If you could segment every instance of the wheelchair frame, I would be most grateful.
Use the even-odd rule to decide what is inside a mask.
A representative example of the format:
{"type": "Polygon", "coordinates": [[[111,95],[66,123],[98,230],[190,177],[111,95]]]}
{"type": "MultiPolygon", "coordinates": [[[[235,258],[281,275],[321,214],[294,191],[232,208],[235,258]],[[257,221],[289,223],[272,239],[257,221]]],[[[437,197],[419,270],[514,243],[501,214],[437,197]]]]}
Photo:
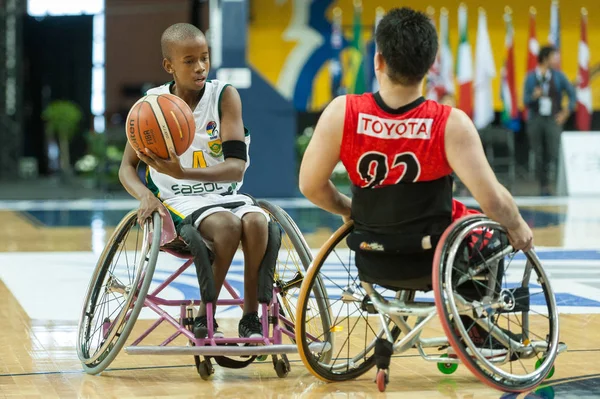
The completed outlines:
{"type": "MultiPolygon", "coordinates": [[[[244,367],[253,362],[257,356],[272,356],[274,367],[279,377],[285,377],[291,368],[285,355],[298,352],[295,344],[284,344],[283,340],[286,335],[293,343],[295,338],[293,314],[288,314],[282,301],[288,289],[299,287],[303,273],[312,260],[311,252],[294,222],[282,209],[265,201],[258,201],[259,205],[270,214],[272,220],[276,220],[289,239],[291,246],[304,270],[298,270],[298,274],[289,282],[273,285],[273,293],[270,303],[260,303],[259,310],[262,316],[263,338],[214,338],[213,309],[211,302],[206,304],[208,336],[204,338],[195,338],[192,329],[194,318],[191,306],[198,306],[202,300],[167,300],[159,295],[194,262],[193,257],[163,247],[178,238],[170,218],[165,225],[157,212],[153,216],[152,222],[146,221],[138,270],[134,282],[126,286],[115,277],[109,277],[105,285],[97,288],[106,276],[106,269],[114,257],[119,238],[130,231],[135,225],[137,217],[135,210],[128,213],[118,226],[102,254],[92,277],[81,315],[77,348],[84,370],[90,374],[97,374],[106,369],[124,345],[142,308],[147,307],[160,317],[124,350],[131,355],[194,355],[198,372],[204,380],[214,373],[210,358],[214,358],[217,363],[225,367],[237,368],[244,367]],[[126,297],[125,305],[113,322],[104,320],[102,324],[102,336],[96,353],[90,357],[84,336],[89,336],[92,322],[99,295],[103,288],[105,293],[118,293],[126,297]],[[159,249],[186,261],[179,268],[148,295],[148,291],[158,257],[159,249]],[[140,345],[151,333],[165,321],[175,328],[175,332],[157,346],[144,346],[140,345]],[[174,346],[170,344],[180,336],[186,337],[191,346],[174,346]],[[179,307],[179,321],[161,307],[179,307]],[[233,360],[228,356],[249,357],[246,361],[233,360]],[[206,360],[200,361],[199,356],[203,356],[206,360]]],[[[233,299],[216,299],[217,306],[243,305],[243,300],[226,280],[223,286],[233,299]]]]}
{"type": "MultiPolygon", "coordinates": [[[[452,292],[452,268],[444,265],[452,265],[459,246],[472,229],[489,226],[506,233],[501,226],[482,215],[473,215],[458,220],[448,227],[437,246],[433,263],[432,282],[435,299],[434,303],[413,301],[414,291],[406,289],[397,291],[394,299],[389,300],[380,295],[371,283],[359,282],[366,295],[359,294],[356,284],[345,286],[339,298],[343,304],[354,303],[355,308],[377,316],[381,325],[375,339],[365,347],[364,351],[337,365],[323,365],[318,354],[313,355],[309,343],[315,338],[305,336],[304,326],[305,316],[304,306],[311,290],[311,283],[318,275],[327,258],[335,248],[354,228],[351,221],[336,231],[321,249],[307,273],[303,282],[296,315],[297,322],[296,339],[302,361],[312,374],[325,381],[330,382],[347,380],[363,374],[376,364],[378,369],[376,380],[379,390],[383,392],[389,380],[388,369],[391,355],[415,348],[423,359],[438,363],[439,370],[449,375],[455,371],[458,364],[463,363],[482,381],[493,388],[514,392],[522,392],[534,388],[555,370],[553,364],[557,354],[566,350],[566,345],[558,342],[558,317],[555,300],[547,278],[534,250],[528,251],[524,282],[526,287],[533,268],[544,282],[544,289],[550,310],[549,321],[552,325],[552,335],[546,338],[550,343],[532,341],[527,336],[523,342],[518,342],[496,326],[479,318],[474,320],[508,349],[502,356],[484,355],[486,351],[476,348],[472,341],[464,338],[468,334],[461,322],[452,323],[451,319],[457,319],[475,308],[468,309],[468,301],[452,292]],[[519,360],[539,356],[539,350],[544,355],[534,371],[523,376],[516,376],[494,369],[494,374],[499,374],[504,380],[495,381],[491,378],[486,378],[473,358],[484,364],[501,365],[514,360],[515,354],[519,360]],[[423,329],[437,314],[440,318],[446,337],[424,338],[420,336],[423,329]],[[426,348],[449,349],[448,354],[437,356],[424,353],[426,348]],[[410,316],[416,317],[415,327],[411,327],[405,319],[410,316]],[[364,359],[373,348],[375,361],[367,364],[372,358],[364,359]],[[451,324],[461,330],[458,335],[452,331],[451,324]],[[365,366],[355,364],[365,359],[365,366]],[[387,341],[388,349],[379,340],[387,341]],[[405,335],[398,341],[399,332],[405,335]],[[466,346],[461,344],[461,340],[467,341],[466,346]],[[395,327],[390,329],[390,320],[395,327]],[[459,300],[450,299],[457,296],[459,300]]],[[[514,308],[515,298],[506,293],[496,301],[484,304],[487,312],[496,309],[510,310],[514,308]]],[[[509,245],[491,258],[497,260],[502,259],[514,250],[509,245]]],[[[523,330],[529,329],[528,313],[523,312],[523,330]]],[[[326,332],[323,341],[329,342],[332,347],[336,344],[326,332]]],[[[481,271],[483,266],[479,265],[475,269],[481,271]]]]}

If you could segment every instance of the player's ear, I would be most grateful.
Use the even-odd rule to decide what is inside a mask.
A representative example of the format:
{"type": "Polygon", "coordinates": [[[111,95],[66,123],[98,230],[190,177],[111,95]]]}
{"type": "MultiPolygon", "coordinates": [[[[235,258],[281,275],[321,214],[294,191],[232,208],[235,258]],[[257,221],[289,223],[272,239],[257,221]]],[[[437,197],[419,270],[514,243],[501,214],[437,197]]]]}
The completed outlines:
{"type": "Polygon", "coordinates": [[[374,56],[374,66],[376,71],[382,71],[384,67],[385,63],[382,53],[381,53],[377,51],[374,56]]]}
{"type": "Polygon", "coordinates": [[[173,70],[171,61],[169,59],[165,58],[163,58],[163,67],[167,73],[172,74],[173,74],[174,70],[173,70]]]}

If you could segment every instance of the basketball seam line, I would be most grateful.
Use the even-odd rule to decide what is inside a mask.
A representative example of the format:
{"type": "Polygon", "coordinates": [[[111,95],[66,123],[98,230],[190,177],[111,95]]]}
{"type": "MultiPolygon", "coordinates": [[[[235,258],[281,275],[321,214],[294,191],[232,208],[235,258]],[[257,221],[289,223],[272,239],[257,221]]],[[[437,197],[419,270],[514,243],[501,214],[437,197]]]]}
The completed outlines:
{"type": "MultiPolygon", "coordinates": [[[[169,148],[166,141],[165,136],[163,132],[158,119],[158,115],[157,115],[151,102],[146,100],[145,102],[147,102],[151,109],[154,115],[156,121],[161,132],[160,137],[162,138],[163,142],[164,145],[167,150],[167,155],[169,158],[168,150],[169,148]]],[[[157,97],[159,96],[155,95],[153,96],[157,97]]],[[[158,106],[158,101],[156,101],[156,102],[158,106]]],[[[158,107],[160,110],[160,105],[158,107]]],[[[164,119],[164,115],[163,113],[163,117],[164,119]]]]}
{"type": "Polygon", "coordinates": [[[136,122],[137,126],[136,131],[137,137],[138,135],[140,142],[139,140],[138,150],[141,151],[141,145],[144,145],[145,148],[144,141],[141,133],[140,124],[140,119],[139,117],[141,109],[143,106],[144,101],[140,103],[139,103],[137,111],[136,122]]]}
{"type": "MultiPolygon", "coordinates": [[[[166,135],[161,126],[159,122],[159,128],[160,128],[163,135],[163,140],[165,141],[165,145],[167,148],[167,152],[169,153],[169,144],[175,153],[176,151],[168,124],[166,116],[159,103],[158,100],[159,95],[156,100],[156,104],[157,104],[165,123],[165,126],[168,131],[169,135],[166,135]],[[171,142],[167,143],[167,138],[171,142]]],[[[170,154],[167,154],[169,155],[168,159],[170,159],[170,154]]],[[[158,121],[158,114],[157,117],[157,123],[158,121]]]]}
{"type": "MultiPolygon", "coordinates": [[[[191,131],[188,120],[189,119],[185,118],[185,113],[178,105],[178,104],[167,97],[165,96],[166,99],[171,102],[181,111],[184,116],[188,129],[189,134],[188,143],[188,150],[192,143],[193,143],[193,139],[195,135],[195,131],[193,132],[191,131]]],[[[192,112],[192,118],[193,116],[193,110],[192,112]]]]}

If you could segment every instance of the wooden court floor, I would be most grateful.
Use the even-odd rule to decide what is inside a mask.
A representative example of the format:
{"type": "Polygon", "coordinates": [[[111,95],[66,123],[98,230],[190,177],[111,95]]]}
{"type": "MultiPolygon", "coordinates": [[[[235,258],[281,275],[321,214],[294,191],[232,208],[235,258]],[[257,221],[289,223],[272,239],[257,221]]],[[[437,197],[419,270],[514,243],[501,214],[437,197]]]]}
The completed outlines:
{"type": "MultiPolygon", "coordinates": [[[[277,377],[270,360],[239,370],[225,369],[215,366],[216,372],[211,381],[202,381],[198,375],[189,356],[135,356],[121,353],[108,370],[98,376],[90,376],[83,372],[75,350],[77,327],[75,321],[47,318],[39,315],[32,318],[36,305],[17,297],[9,288],[8,281],[0,280],[0,398],[68,398],[72,397],[107,398],[211,397],[228,398],[397,398],[492,398],[509,397],[482,384],[463,366],[452,376],[441,375],[434,363],[427,363],[411,351],[392,358],[390,381],[386,393],[379,393],[373,381],[375,374],[374,370],[354,381],[330,384],[319,381],[308,372],[296,356],[290,356],[292,370],[285,380],[277,377]]],[[[568,344],[569,351],[560,355],[556,363],[556,372],[545,389],[527,397],[569,397],[566,392],[600,396],[600,308],[591,308],[560,314],[561,340],[568,344]]],[[[0,243],[0,262],[10,259],[1,255],[26,255],[36,253],[41,255],[54,252],[60,257],[67,253],[92,250],[95,233],[88,227],[52,227],[39,225],[18,211],[0,211],[0,222],[3,227],[0,243]]],[[[575,228],[568,223],[580,223],[588,236],[599,229],[600,221],[591,209],[587,217],[566,219],[535,228],[536,244],[540,246],[559,247],[569,246],[567,233],[575,228]]],[[[306,237],[312,248],[317,248],[332,231],[317,229],[306,237]]],[[[226,334],[236,334],[238,319],[218,319],[226,334]]],[[[564,206],[529,207],[540,212],[561,214],[565,212],[564,206]]],[[[39,307],[47,306],[62,295],[58,289],[40,300],[39,307]]],[[[130,338],[149,326],[151,321],[140,319],[130,338]]],[[[590,281],[600,281],[600,269],[587,268],[590,281]]],[[[21,279],[34,279],[30,269],[24,267],[21,279]]],[[[592,240],[581,246],[590,249],[600,249],[592,240]]],[[[170,331],[159,332],[156,340],[162,340],[170,331]]],[[[113,228],[107,225],[104,229],[107,238],[113,228]]],[[[435,333],[439,328],[436,321],[430,327],[435,333]]],[[[20,265],[10,264],[13,273],[20,265]]],[[[8,265],[0,263],[0,273],[8,265]]],[[[68,280],[70,276],[59,276],[68,280]]]]}

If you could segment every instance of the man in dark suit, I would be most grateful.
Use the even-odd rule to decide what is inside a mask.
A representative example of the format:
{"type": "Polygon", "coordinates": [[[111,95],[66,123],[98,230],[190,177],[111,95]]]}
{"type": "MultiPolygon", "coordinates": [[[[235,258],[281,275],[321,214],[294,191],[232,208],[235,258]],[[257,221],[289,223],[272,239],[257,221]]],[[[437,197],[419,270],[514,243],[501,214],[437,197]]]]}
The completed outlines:
{"type": "Polygon", "coordinates": [[[576,104],[576,97],[574,89],[564,74],[556,68],[558,59],[558,53],[554,47],[549,46],[541,48],[538,55],[538,65],[536,69],[528,74],[525,81],[524,96],[524,103],[528,110],[527,130],[529,139],[530,147],[534,152],[536,160],[536,167],[540,181],[542,195],[550,195],[550,185],[554,182],[558,165],[558,159],[560,147],[560,136],[563,125],[575,108],[576,104]],[[565,92],[568,96],[569,100],[568,108],[562,108],[562,100],[565,92]]]}

